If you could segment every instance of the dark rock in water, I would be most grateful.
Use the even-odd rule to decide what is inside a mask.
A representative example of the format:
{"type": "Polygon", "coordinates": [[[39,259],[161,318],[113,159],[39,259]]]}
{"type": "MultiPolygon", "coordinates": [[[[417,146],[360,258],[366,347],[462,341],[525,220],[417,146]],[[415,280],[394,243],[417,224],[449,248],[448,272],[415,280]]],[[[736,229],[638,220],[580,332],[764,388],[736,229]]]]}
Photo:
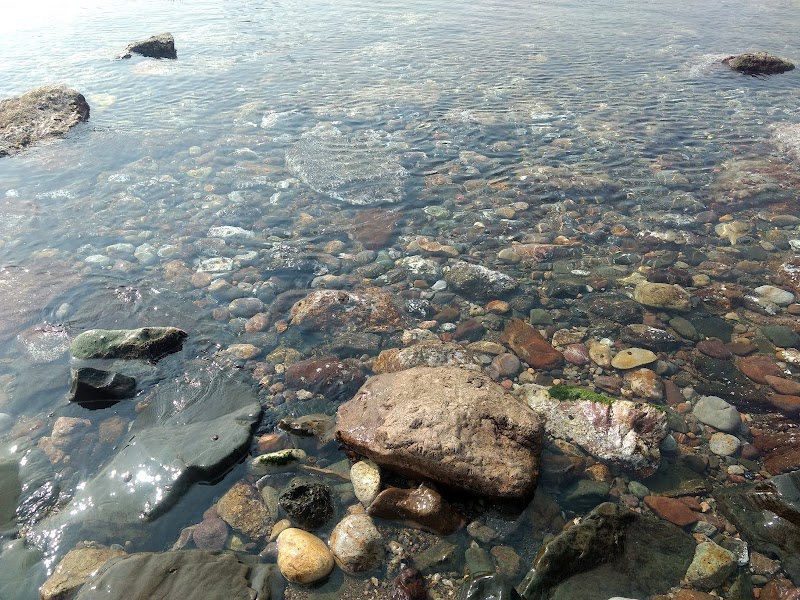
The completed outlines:
{"type": "Polygon", "coordinates": [[[564,492],[562,496],[563,504],[569,509],[578,513],[582,513],[592,509],[607,500],[610,489],[610,485],[604,481],[600,481],[587,479],[581,479],[569,486],[564,492]]]}
{"type": "Polygon", "coordinates": [[[48,138],[64,136],[71,127],[88,120],[90,109],[83,95],[74,90],[64,87],[49,86],[33,90],[21,96],[0,101],[0,156],[13,155],[31,145],[48,138]]]}
{"type": "Polygon", "coordinates": [[[330,487],[322,483],[300,478],[296,478],[290,482],[289,486],[279,495],[279,504],[289,516],[293,520],[303,529],[314,530],[323,526],[333,515],[334,510],[332,493],[330,487]]]}
{"type": "Polygon", "coordinates": [[[236,374],[200,360],[185,364],[185,373],[176,380],[159,383],[142,402],[144,406],[118,450],[103,469],[83,487],[61,511],[41,521],[29,533],[29,539],[54,553],[80,539],[94,539],[98,541],[122,539],[131,532],[167,512],[195,482],[212,482],[240,459],[247,450],[253,429],[260,416],[261,408],[250,387],[236,379],[236,374]]]}
{"type": "Polygon", "coordinates": [[[754,440],[754,445],[761,454],[764,460],[764,467],[772,474],[780,474],[795,470],[800,464],[800,432],[796,429],[790,429],[784,432],[767,433],[757,436],[754,440]]]}
{"type": "Polygon", "coordinates": [[[224,598],[232,600],[252,600],[256,595],[255,584],[247,579],[251,574],[251,566],[244,563],[232,552],[214,552],[202,550],[183,550],[159,553],[139,553],[109,560],[83,587],[76,597],[82,600],[129,600],[133,598],[187,598],[197,596],[199,592],[205,598],[224,598]]]}
{"type": "Polygon", "coordinates": [[[417,527],[443,535],[448,535],[460,529],[465,523],[464,518],[447,503],[438,492],[423,484],[412,490],[397,488],[388,488],[382,491],[369,506],[368,512],[371,516],[391,520],[401,521],[413,527],[417,527]]]}
{"type": "Polygon", "coordinates": [[[121,54],[119,58],[131,58],[132,53],[138,54],[146,57],[157,58],[176,59],[177,55],[174,43],[174,37],[169,33],[163,33],[138,42],[134,42],[128,45],[125,51],[121,54]]]}
{"type": "Polygon", "coordinates": [[[519,600],[521,597],[504,575],[495,571],[494,565],[488,553],[474,543],[466,552],[466,560],[469,574],[458,600],[519,600]]]}
{"type": "Polygon", "coordinates": [[[85,367],[72,370],[72,385],[69,394],[69,401],[78,403],[85,408],[93,409],[106,407],[112,405],[118,400],[132,397],[136,390],[136,379],[119,373],[85,367]]]}
{"type": "Polygon", "coordinates": [[[18,466],[16,463],[8,462],[0,462],[0,532],[12,529],[15,521],[15,514],[17,503],[22,491],[21,483],[19,479],[18,466]]]}
{"type": "Polygon", "coordinates": [[[428,596],[425,583],[425,579],[421,572],[415,568],[406,568],[398,574],[392,584],[389,596],[389,600],[427,600],[428,596]]]}
{"type": "Polygon", "coordinates": [[[781,561],[783,568],[796,585],[800,585],[800,471],[796,470],[759,483],[723,489],[714,494],[721,512],[735,525],[742,536],[754,549],[769,556],[777,556],[781,561]]]}
{"type": "Polygon", "coordinates": [[[467,296],[482,299],[497,299],[505,296],[514,291],[518,286],[517,280],[505,274],[480,265],[473,264],[461,261],[455,264],[444,276],[445,281],[455,290],[467,296]]]}
{"type": "Polygon", "coordinates": [[[97,329],[87,331],[77,336],[72,342],[71,351],[73,357],[79,359],[133,359],[156,360],[166,355],[180,350],[187,335],[185,331],[172,327],[147,327],[133,330],[105,330],[97,329]]]}
{"type": "Polygon", "coordinates": [[[664,330],[642,324],[632,324],[622,328],[621,332],[621,338],[623,342],[632,345],[647,348],[657,352],[672,350],[680,346],[681,342],[671,334],[664,330]]]}
{"type": "Polygon", "coordinates": [[[525,498],[535,489],[543,432],[541,421],[534,412],[488,377],[480,373],[453,367],[416,367],[404,371],[379,375],[369,379],[352,400],[339,407],[337,415],[336,439],[352,449],[379,464],[410,476],[433,480],[458,489],[495,497],[525,498]]]}
{"type": "Polygon", "coordinates": [[[329,399],[334,400],[345,398],[349,399],[363,384],[366,378],[357,365],[352,364],[348,361],[341,361],[334,357],[324,357],[326,358],[312,359],[298,362],[288,367],[285,372],[285,382],[288,387],[294,389],[303,389],[322,394],[329,399]]]}
{"type": "Polygon", "coordinates": [[[758,75],[777,74],[793,70],[796,66],[789,61],[764,52],[748,53],[730,56],[721,61],[732,69],[750,75],[758,75]]]}
{"type": "Polygon", "coordinates": [[[391,246],[391,241],[397,233],[397,227],[401,217],[398,211],[379,208],[359,210],[354,216],[352,223],[349,228],[349,236],[354,240],[361,243],[367,250],[378,250],[391,246]]]}
{"type": "Polygon", "coordinates": [[[525,600],[533,600],[579,598],[587,600],[606,600],[611,596],[623,594],[630,597],[642,597],[663,593],[680,582],[694,555],[695,545],[693,538],[672,524],[635,513],[619,505],[604,502],[581,521],[554,538],[540,550],[531,570],[517,589],[525,600]]]}
{"type": "Polygon", "coordinates": [[[549,590],[562,581],[573,575],[586,571],[612,560],[621,554],[623,549],[623,535],[627,527],[635,518],[635,513],[623,507],[609,503],[602,503],[579,523],[568,529],[548,542],[539,552],[530,571],[518,587],[520,594],[527,600],[537,600],[546,598],[549,590]]]}
{"type": "Polygon", "coordinates": [[[341,357],[352,357],[364,354],[372,355],[377,354],[381,346],[381,339],[380,335],[363,332],[352,332],[339,335],[334,338],[325,346],[324,351],[333,355],[341,357]]]}
{"type": "Polygon", "coordinates": [[[315,414],[304,415],[295,419],[281,419],[278,423],[279,428],[293,435],[301,437],[315,437],[319,439],[320,443],[324,444],[332,440],[335,427],[335,417],[324,414],[315,413],[315,414]]]}

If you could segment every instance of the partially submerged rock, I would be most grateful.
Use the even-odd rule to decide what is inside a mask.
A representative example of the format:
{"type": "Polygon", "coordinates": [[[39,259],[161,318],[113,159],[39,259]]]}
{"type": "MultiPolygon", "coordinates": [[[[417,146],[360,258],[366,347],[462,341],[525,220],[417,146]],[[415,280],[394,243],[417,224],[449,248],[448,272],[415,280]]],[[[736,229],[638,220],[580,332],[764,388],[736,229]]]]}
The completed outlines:
{"type": "Polygon", "coordinates": [[[415,489],[388,488],[379,493],[368,509],[368,513],[373,516],[385,519],[402,521],[407,526],[424,529],[442,535],[448,535],[460,529],[465,523],[463,516],[454,509],[435,490],[423,484],[415,489]]]}
{"type": "Polygon", "coordinates": [[[525,600],[543,600],[551,598],[584,598],[593,600],[621,594],[643,597],[664,592],[680,582],[694,555],[695,544],[693,539],[678,527],[664,521],[643,516],[619,505],[603,502],[577,524],[564,531],[542,547],[528,574],[516,589],[525,600]],[[614,589],[598,589],[598,582],[609,582],[614,589]]]}
{"type": "Polygon", "coordinates": [[[485,375],[453,367],[418,367],[404,371],[379,375],[368,380],[354,398],[340,407],[337,416],[336,438],[348,447],[380,464],[410,476],[431,479],[456,488],[488,496],[522,498],[532,494],[537,480],[542,437],[542,425],[537,415],[521,402],[485,375]]]}
{"type": "Polygon", "coordinates": [[[131,58],[132,53],[138,54],[146,57],[157,58],[176,59],[177,57],[173,36],[167,32],[136,42],[129,44],[126,49],[119,57],[124,59],[131,58]]]}
{"type": "Polygon", "coordinates": [[[182,550],[159,553],[138,553],[109,560],[89,583],[83,586],[77,597],[81,600],[93,600],[102,598],[108,600],[120,600],[134,598],[184,598],[196,596],[200,591],[205,598],[227,598],[233,600],[251,600],[256,596],[255,583],[251,567],[243,562],[232,552],[214,552],[202,550],[182,550]]]}
{"type": "Polygon", "coordinates": [[[89,119],[90,108],[83,95],[69,88],[56,86],[46,86],[31,91],[21,96],[0,101],[0,156],[13,155],[31,145],[48,138],[64,136],[70,128],[89,119]]]}
{"type": "Polygon", "coordinates": [[[42,520],[29,534],[29,539],[53,552],[89,535],[99,541],[124,538],[132,530],[166,513],[194,483],[214,481],[246,453],[254,424],[259,420],[261,408],[250,387],[220,368],[199,361],[186,364],[187,374],[170,382],[161,382],[143,402],[144,407],[134,422],[126,438],[120,442],[118,451],[98,474],[87,482],[61,511],[42,520]]]}
{"type": "Polygon", "coordinates": [[[726,488],[715,493],[719,509],[736,527],[743,539],[759,552],[780,558],[783,568],[796,584],[800,584],[800,471],[796,470],[759,483],[726,488]]]}
{"type": "Polygon", "coordinates": [[[101,408],[113,405],[116,401],[134,396],[136,389],[136,382],[135,378],[118,373],[87,367],[72,370],[72,383],[69,395],[69,401],[78,403],[87,408],[101,408]]]}
{"type": "Polygon", "coordinates": [[[577,444],[596,457],[642,476],[652,475],[661,463],[659,446],[668,432],[666,412],[652,405],[612,398],[586,390],[564,386],[555,386],[549,391],[541,386],[529,385],[524,387],[525,398],[531,408],[545,417],[545,430],[551,435],[577,444]]]}
{"type": "Polygon", "coordinates": [[[41,600],[61,600],[69,597],[77,590],[105,564],[110,559],[127,555],[124,551],[110,548],[100,545],[87,544],[82,547],[71,549],[56,566],[52,574],[40,589],[41,600]]]}
{"type": "Polygon", "coordinates": [[[187,335],[185,331],[172,327],[147,327],[133,330],[108,330],[96,329],[87,331],[77,336],[72,342],[71,351],[73,357],[79,359],[134,359],[157,360],[166,355],[180,350],[187,335]]]}
{"type": "Polygon", "coordinates": [[[730,56],[721,61],[732,69],[750,75],[760,75],[777,74],[793,70],[795,66],[792,62],[770,54],[765,52],[758,52],[754,53],[746,53],[730,56]]]}

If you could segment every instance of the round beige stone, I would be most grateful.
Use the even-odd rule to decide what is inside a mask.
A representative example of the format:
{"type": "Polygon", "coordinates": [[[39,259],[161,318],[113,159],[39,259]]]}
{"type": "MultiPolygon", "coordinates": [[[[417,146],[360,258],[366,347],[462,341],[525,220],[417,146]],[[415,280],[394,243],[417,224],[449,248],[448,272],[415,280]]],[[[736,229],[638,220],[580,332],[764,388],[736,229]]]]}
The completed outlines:
{"type": "Polygon", "coordinates": [[[626,370],[634,368],[654,362],[657,358],[656,354],[649,350],[640,348],[628,348],[617,353],[612,360],[611,364],[614,368],[626,370]]]}
{"type": "Polygon", "coordinates": [[[380,469],[373,461],[360,461],[352,465],[350,475],[355,494],[358,499],[365,507],[369,506],[381,490],[381,474],[380,469]]]}
{"type": "Polygon", "coordinates": [[[277,539],[278,557],[277,561],[279,569],[284,578],[293,583],[310,584],[320,580],[327,576],[332,570],[335,564],[333,556],[323,541],[312,534],[303,530],[295,528],[289,528],[280,533],[277,539]]]}

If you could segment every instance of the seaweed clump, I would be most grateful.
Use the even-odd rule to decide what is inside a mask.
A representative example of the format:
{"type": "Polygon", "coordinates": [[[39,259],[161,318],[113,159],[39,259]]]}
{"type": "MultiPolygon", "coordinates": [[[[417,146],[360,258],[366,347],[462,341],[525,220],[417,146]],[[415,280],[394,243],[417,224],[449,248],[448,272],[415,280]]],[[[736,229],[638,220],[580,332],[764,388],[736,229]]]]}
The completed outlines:
{"type": "Polygon", "coordinates": [[[612,404],[615,400],[614,398],[583,388],[561,384],[550,387],[548,391],[550,397],[562,401],[568,401],[585,400],[594,402],[598,402],[606,404],[612,404]]]}

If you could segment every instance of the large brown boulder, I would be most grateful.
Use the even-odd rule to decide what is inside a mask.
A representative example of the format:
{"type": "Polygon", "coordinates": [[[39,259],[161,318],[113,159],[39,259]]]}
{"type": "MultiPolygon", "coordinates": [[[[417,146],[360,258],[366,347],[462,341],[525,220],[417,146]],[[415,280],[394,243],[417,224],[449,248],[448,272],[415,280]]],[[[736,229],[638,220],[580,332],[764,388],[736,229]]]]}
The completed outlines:
{"type": "Polygon", "coordinates": [[[336,438],[346,446],[380,464],[411,477],[430,479],[455,488],[493,497],[522,498],[533,494],[538,476],[543,427],[539,417],[523,403],[484,374],[453,367],[417,367],[403,371],[375,376],[367,381],[354,398],[341,406],[337,412],[336,438]]]}
{"type": "Polygon", "coordinates": [[[20,96],[0,101],[0,156],[15,154],[28,146],[47,138],[62,136],[72,127],[81,122],[88,120],[90,109],[83,95],[74,90],[64,87],[48,86],[35,89],[20,96]]]}

